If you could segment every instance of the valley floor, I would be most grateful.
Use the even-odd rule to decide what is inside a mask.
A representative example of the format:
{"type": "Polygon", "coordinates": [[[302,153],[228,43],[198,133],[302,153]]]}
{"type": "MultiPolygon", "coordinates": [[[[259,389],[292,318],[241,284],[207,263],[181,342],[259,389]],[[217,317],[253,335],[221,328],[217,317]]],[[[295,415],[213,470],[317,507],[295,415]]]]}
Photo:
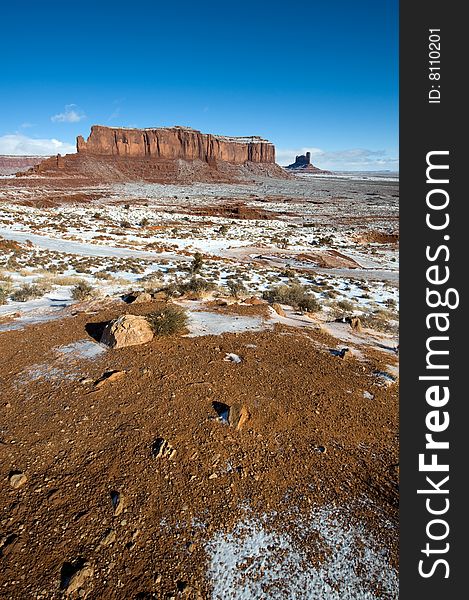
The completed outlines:
{"type": "Polygon", "coordinates": [[[291,180],[260,179],[249,184],[174,186],[138,183],[82,188],[59,182],[3,180],[0,184],[0,377],[2,381],[0,447],[3,480],[0,489],[0,598],[73,598],[352,599],[393,599],[398,597],[398,182],[313,177],[291,180]],[[98,342],[104,324],[125,313],[146,315],[170,304],[184,308],[189,316],[186,329],[139,346],[111,349],[98,342]],[[122,300],[131,290],[151,293],[145,302],[129,304],[122,300]],[[235,410],[244,412],[245,422],[237,428],[226,415],[235,410]],[[352,328],[350,319],[358,317],[361,326],[352,328]]]}

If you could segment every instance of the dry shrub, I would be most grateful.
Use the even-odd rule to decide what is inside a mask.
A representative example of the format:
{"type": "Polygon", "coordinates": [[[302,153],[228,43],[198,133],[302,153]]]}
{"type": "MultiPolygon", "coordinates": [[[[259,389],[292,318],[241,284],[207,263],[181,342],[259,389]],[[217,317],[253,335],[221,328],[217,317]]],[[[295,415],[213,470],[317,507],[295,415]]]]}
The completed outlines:
{"type": "Polygon", "coordinates": [[[268,290],[263,293],[263,298],[265,299],[271,304],[275,303],[288,305],[300,310],[307,312],[318,312],[321,310],[321,306],[317,299],[311,294],[308,291],[305,287],[298,283],[292,283],[287,285],[273,286],[268,290]]]}
{"type": "Polygon", "coordinates": [[[146,318],[155,334],[161,336],[174,334],[184,329],[186,326],[188,318],[186,311],[180,307],[174,306],[167,306],[162,309],[148,314],[146,318]]]}
{"type": "Polygon", "coordinates": [[[76,284],[72,290],[72,295],[71,293],[73,299],[79,301],[84,301],[89,299],[93,297],[94,293],[94,288],[87,281],[81,281],[76,284]]]}
{"type": "Polygon", "coordinates": [[[49,291],[50,287],[42,285],[36,284],[25,284],[12,292],[11,297],[12,300],[20,302],[26,302],[26,301],[39,298],[49,291]]]}

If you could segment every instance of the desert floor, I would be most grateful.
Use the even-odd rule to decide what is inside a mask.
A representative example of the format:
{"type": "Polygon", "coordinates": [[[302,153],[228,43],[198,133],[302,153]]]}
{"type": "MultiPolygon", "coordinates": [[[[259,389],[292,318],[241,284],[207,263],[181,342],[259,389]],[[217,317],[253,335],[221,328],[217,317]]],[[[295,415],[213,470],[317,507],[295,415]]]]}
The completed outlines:
{"type": "Polygon", "coordinates": [[[398,597],[398,181],[390,179],[312,176],[287,180],[260,179],[238,184],[161,185],[145,183],[85,185],[58,179],[0,178],[0,462],[0,599],[110,598],[315,599],[393,599],[398,597]],[[146,315],[170,305],[181,306],[189,317],[185,328],[170,336],[156,336],[147,344],[115,349],[99,343],[104,324],[123,314],[146,315]],[[130,291],[149,293],[144,302],[124,302],[130,291]],[[359,317],[360,327],[352,328],[351,317],[359,317]],[[303,293],[310,303],[295,302],[303,293]],[[240,424],[232,415],[243,414],[240,424]]]}

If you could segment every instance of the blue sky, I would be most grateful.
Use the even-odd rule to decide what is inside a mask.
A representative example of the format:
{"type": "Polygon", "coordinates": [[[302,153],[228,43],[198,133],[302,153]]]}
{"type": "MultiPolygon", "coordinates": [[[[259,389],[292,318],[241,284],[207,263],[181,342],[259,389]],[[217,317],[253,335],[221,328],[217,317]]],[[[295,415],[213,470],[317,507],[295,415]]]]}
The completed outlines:
{"type": "Polygon", "coordinates": [[[349,169],[397,169],[398,142],[398,0],[312,0],[294,3],[261,0],[205,1],[113,0],[69,2],[25,0],[2,4],[2,32],[0,36],[0,154],[47,154],[70,151],[77,134],[88,135],[91,124],[140,127],[184,125],[212,133],[232,135],[261,135],[276,144],[278,161],[283,165],[297,153],[311,150],[313,162],[324,168],[349,169]]]}

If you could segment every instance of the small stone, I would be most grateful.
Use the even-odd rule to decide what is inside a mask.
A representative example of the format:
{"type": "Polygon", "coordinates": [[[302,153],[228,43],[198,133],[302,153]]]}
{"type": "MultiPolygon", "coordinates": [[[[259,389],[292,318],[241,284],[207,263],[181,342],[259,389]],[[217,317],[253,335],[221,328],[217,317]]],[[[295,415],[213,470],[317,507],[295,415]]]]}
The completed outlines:
{"type": "Polygon", "coordinates": [[[11,473],[9,478],[9,482],[12,488],[17,489],[23,486],[27,481],[27,476],[22,472],[15,472],[11,473]]]}
{"type": "Polygon", "coordinates": [[[85,594],[85,590],[83,589],[87,579],[89,579],[94,574],[94,570],[89,563],[85,562],[82,567],[74,571],[68,579],[68,583],[65,587],[65,592],[67,596],[69,596],[75,593],[80,597],[83,597],[85,594]]]}
{"type": "Polygon", "coordinates": [[[176,452],[176,451],[168,442],[168,441],[163,438],[157,438],[152,445],[152,456],[155,458],[173,458],[176,452]]]}
{"type": "Polygon", "coordinates": [[[250,413],[248,409],[245,405],[235,404],[230,407],[229,412],[228,419],[229,425],[239,431],[250,418],[250,413]]]}
{"type": "Polygon", "coordinates": [[[352,329],[358,332],[359,332],[362,330],[362,326],[361,321],[359,317],[352,317],[349,319],[349,323],[352,329]]]}
{"type": "Polygon", "coordinates": [[[123,496],[123,495],[116,491],[111,491],[111,499],[112,505],[114,509],[114,516],[118,516],[123,512],[125,504],[125,500],[123,496]]]}
{"type": "Polygon", "coordinates": [[[95,389],[99,389],[108,383],[115,381],[123,377],[126,373],[126,371],[119,371],[116,370],[112,371],[106,371],[99,379],[95,381],[95,389]]]}
{"type": "Polygon", "coordinates": [[[218,478],[218,475],[216,473],[212,473],[209,477],[209,479],[213,479],[218,478]]]}
{"type": "Polygon", "coordinates": [[[233,362],[237,364],[241,363],[242,361],[241,357],[234,353],[226,353],[224,360],[224,361],[229,362],[233,362]]]}
{"type": "Polygon", "coordinates": [[[255,296],[251,296],[253,297],[248,298],[243,301],[243,303],[254,306],[267,304],[266,303],[266,301],[262,299],[255,296]]]}
{"type": "Polygon", "coordinates": [[[107,546],[111,544],[115,541],[116,537],[116,535],[115,530],[111,529],[108,529],[105,533],[103,537],[100,542],[101,547],[102,546],[107,546]]]}

